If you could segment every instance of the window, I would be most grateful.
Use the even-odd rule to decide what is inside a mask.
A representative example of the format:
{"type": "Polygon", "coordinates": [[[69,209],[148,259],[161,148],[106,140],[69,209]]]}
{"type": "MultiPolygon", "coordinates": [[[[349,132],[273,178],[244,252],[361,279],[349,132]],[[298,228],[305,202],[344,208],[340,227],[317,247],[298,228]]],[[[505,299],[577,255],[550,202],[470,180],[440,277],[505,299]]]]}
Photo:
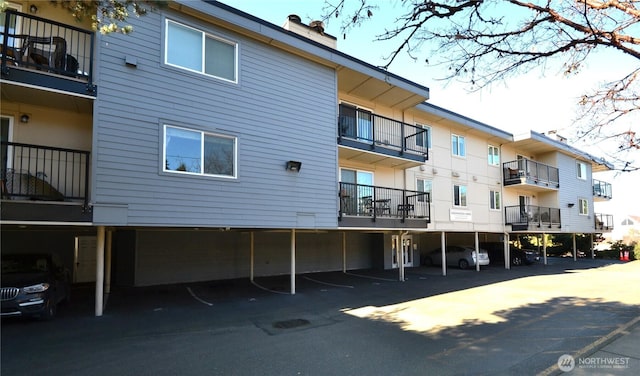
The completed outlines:
{"type": "Polygon", "coordinates": [[[585,163],[581,162],[577,162],[576,164],[577,172],[577,178],[582,180],[586,180],[587,178],[587,167],[585,163]]]}
{"type": "Polygon", "coordinates": [[[229,177],[236,177],[236,138],[175,127],[166,125],[164,131],[164,171],[183,173],[229,177]]]}
{"type": "Polygon", "coordinates": [[[458,185],[454,185],[454,206],[467,206],[467,188],[466,186],[458,185]]]}
{"type": "Polygon", "coordinates": [[[464,157],[466,155],[465,148],[465,140],[464,136],[452,135],[452,154],[458,156],[464,157]]]}
{"type": "Polygon", "coordinates": [[[587,200],[585,199],[580,199],[578,200],[579,206],[579,214],[582,215],[588,215],[589,213],[589,204],[587,200]]]}
{"type": "Polygon", "coordinates": [[[417,128],[422,128],[423,132],[420,132],[420,129],[416,129],[417,133],[416,136],[416,146],[422,147],[427,149],[431,148],[431,127],[429,126],[417,124],[416,125],[417,128]]]}
{"type": "Polygon", "coordinates": [[[495,210],[499,210],[501,207],[500,192],[491,190],[490,193],[490,209],[495,210]]]}
{"type": "Polygon", "coordinates": [[[211,35],[190,27],[168,20],[166,20],[166,40],[165,63],[171,65],[223,79],[237,83],[237,44],[233,42],[211,35]]]}
{"type": "Polygon", "coordinates": [[[488,161],[489,165],[498,166],[500,162],[499,151],[498,147],[497,147],[490,145],[488,147],[488,161]]]}
{"type": "Polygon", "coordinates": [[[416,184],[418,193],[419,192],[425,192],[429,194],[428,196],[418,196],[418,201],[421,202],[426,202],[425,197],[428,197],[428,202],[432,202],[432,182],[428,180],[418,179],[417,180],[417,184],[416,184]]]}

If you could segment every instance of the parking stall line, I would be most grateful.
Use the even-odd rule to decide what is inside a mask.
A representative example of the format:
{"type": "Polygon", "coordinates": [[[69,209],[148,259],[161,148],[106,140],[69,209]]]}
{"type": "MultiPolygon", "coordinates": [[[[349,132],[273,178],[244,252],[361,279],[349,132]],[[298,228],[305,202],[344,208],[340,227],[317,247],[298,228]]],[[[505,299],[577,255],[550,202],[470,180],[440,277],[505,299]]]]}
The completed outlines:
{"type": "Polygon", "coordinates": [[[342,288],[353,288],[355,287],[351,285],[347,285],[335,284],[331,283],[317,280],[306,276],[303,277],[303,278],[313,282],[329,286],[337,287],[342,288]]]}
{"type": "Polygon", "coordinates": [[[196,300],[204,304],[209,306],[213,306],[213,303],[208,302],[204,300],[199,297],[192,291],[190,287],[187,287],[187,289],[191,296],[196,300]]]}

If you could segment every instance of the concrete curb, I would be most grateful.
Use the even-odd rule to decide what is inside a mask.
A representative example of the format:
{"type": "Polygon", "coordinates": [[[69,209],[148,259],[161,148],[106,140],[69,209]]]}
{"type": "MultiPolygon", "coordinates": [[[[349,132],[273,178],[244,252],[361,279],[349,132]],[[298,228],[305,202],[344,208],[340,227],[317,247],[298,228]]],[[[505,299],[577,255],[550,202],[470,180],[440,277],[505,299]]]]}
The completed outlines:
{"type": "MultiPolygon", "coordinates": [[[[596,352],[601,348],[615,341],[622,336],[627,335],[629,330],[634,326],[640,323],[640,316],[638,316],[612,332],[577,351],[575,354],[570,354],[577,358],[586,357],[596,352]]],[[[538,374],[540,376],[556,376],[565,374],[565,372],[561,371],[557,363],[538,374]]]]}

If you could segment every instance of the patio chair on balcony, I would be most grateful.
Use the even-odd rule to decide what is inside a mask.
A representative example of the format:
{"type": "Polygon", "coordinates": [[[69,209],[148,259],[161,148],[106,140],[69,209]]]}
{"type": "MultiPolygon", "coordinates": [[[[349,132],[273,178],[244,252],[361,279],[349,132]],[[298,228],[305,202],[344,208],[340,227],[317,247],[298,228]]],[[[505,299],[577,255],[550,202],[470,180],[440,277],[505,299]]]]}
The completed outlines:
{"type": "Polygon", "coordinates": [[[7,169],[2,175],[2,198],[6,198],[21,197],[33,200],[56,201],[64,201],[64,195],[57,190],[49,183],[44,180],[46,176],[40,173],[35,176],[28,172],[22,172],[11,169],[7,169]]]}
{"type": "Polygon", "coordinates": [[[47,37],[23,36],[24,42],[18,62],[25,62],[30,65],[35,65],[36,69],[50,70],[54,73],[64,74],[70,76],[76,76],[79,66],[77,59],[71,55],[67,53],[67,43],[64,38],[55,36],[47,37]],[[39,49],[37,45],[42,45],[39,49]]]}

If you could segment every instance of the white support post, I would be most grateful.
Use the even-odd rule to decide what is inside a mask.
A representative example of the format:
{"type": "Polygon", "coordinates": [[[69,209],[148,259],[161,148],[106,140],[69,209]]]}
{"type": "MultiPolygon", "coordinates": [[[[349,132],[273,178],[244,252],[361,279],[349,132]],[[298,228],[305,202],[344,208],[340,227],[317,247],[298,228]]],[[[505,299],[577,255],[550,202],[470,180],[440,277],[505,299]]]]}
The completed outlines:
{"type": "Polygon", "coordinates": [[[445,234],[444,230],[441,234],[441,248],[442,268],[442,275],[445,276],[447,275],[446,258],[446,245],[445,234]]]}
{"type": "Polygon", "coordinates": [[[108,229],[110,230],[106,230],[105,249],[105,289],[104,294],[110,294],[111,281],[112,259],[112,230],[108,229]]]}
{"type": "Polygon", "coordinates": [[[96,254],[96,275],[95,298],[95,316],[99,317],[103,315],[104,289],[104,257],[105,235],[105,230],[104,226],[98,226],[97,231],[96,254]]]}
{"type": "Polygon", "coordinates": [[[479,237],[478,232],[475,232],[474,235],[475,241],[476,261],[476,271],[480,272],[480,266],[479,262],[480,254],[479,249],[480,251],[479,244],[479,237]]]}
{"type": "Polygon", "coordinates": [[[542,235],[543,253],[543,261],[544,265],[547,265],[547,254],[546,239],[546,235],[544,232],[542,235]]]}
{"type": "Polygon", "coordinates": [[[396,259],[398,263],[399,279],[399,281],[404,281],[404,241],[403,243],[404,238],[404,234],[401,230],[399,233],[399,243],[396,247],[396,259]]]}
{"type": "Polygon", "coordinates": [[[342,235],[342,255],[343,261],[342,259],[343,267],[343,273],[346,273],[347,269],[346,252],[346,243],[347,245],[346,236],[346,232],[343,232],[342,235]]]}
{"type": "Polygon", "coordinates": [[[254,280],[254,232],[250,232],[250,281],[253,282],[254,280]]]}
{"type": "Polygon", "coordinates": [[[296,275],[295,261],[296,251],[296,236],[295,229],[292,229],[291,234],[291,272],[290,270],[291,276],[291,292],[290,290],[291,295],[294,295],[296,291],[295,281],[296,275]]]}
{"type": "Polygon", "coordinates": [[[576,234],[574,233],[572,233],[572,237],[573,253],[573,257],[574,261],[577,261],[577,257],[576,240],[576,234]]]}
{"type": "Polygon", "coordinates": [[[509,238],[509,234],[505,232],[504,236],[503,247],[504,255],[505,269],[509,270],[510,268],[510,249],[509,242],[510,244],[509,238]]]}

